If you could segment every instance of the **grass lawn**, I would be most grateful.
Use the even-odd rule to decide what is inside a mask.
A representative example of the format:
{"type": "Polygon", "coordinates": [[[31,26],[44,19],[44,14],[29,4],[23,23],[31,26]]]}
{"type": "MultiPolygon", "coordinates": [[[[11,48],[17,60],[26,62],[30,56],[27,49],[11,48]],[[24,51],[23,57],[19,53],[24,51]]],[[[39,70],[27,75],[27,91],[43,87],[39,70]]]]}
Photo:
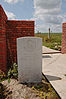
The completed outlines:
{"type": "Polygon", "coordinates": [[[49,48],[57,50],[61,50],[61,38],[62,34],[60,33],[51,33],[50,35],[50,39],[48,39],[48,33],[35,33],[36,38],[37,37],[41,37],[42,39],[43,46],[49,47],[49,48]]]}

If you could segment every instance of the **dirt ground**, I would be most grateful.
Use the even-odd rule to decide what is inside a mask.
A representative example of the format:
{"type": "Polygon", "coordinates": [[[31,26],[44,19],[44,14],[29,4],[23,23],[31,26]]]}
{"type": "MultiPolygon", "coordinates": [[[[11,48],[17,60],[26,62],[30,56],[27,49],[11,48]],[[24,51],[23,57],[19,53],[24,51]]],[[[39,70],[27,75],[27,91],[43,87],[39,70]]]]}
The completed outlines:
{"type": "Polygon", "coordinates": [[[59,99],[58,95],[56,93],[52,87],[51,87],[50,83],[49,83],[44,79],[46,78],[44,78],[41,83],[37,84],[32,84],[34,83],[28,84],[20,84],[18,80],[14,79],[10,79],[10,83],[8,83],[8,80],[6,80],[0,83],[4,84],[2,85],[5,86],[5,93],[6,99],[59,99]]]}

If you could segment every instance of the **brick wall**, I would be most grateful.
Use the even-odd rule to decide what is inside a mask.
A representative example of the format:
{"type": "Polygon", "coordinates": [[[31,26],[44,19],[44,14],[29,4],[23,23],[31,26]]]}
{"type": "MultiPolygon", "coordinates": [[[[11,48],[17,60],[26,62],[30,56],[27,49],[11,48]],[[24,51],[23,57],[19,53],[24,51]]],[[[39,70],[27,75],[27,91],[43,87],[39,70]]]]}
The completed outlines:
{"type": "Polygon", "coordinates": [[[29,36],[34,36],[34,21],[20,21],[12,20],[8,20],[6,15],[2,7],[1,6],[0,4],[0,68],[2,71],[6,71],[7,70],[7,66],[11,66],[11,65],[13,62],[17,62],[17,53],[16,46],[17,48],[16,43],[16,38],[20,37],[29,36]]]}
{"type": "Polygon", "coordinates": [[[6,44],[6,27],[5,29],[6,25],[7,17],[2,7],[1,6],[0,4],[0,68],[2,71],[6,71],[7,61],[7,51],[6,47],[7,49],[6,44]]]}
{"type": "Polygon", "coordinates": [[[63,54],[66,53],[66,23],[63,23],[62,28],[62,52],[63,54]]]}
{"type": "MultiPolygon", "coordinates": [[[[14,62],[18,62],[16,61],[17,59],[16,60],[17,56],[16,52],[17,54],[16,47],[16,38],[27,36],[34,36],[34,21],[7,21],[6,31],[7,37],[7,42],[8,44],[7,45],[8,49],[7,47],[8,51],[7,54],[8,52],[8,62],[14,62]]],[[[9,64],[10,64],[11,63],[9,63],[9,64]]]]}

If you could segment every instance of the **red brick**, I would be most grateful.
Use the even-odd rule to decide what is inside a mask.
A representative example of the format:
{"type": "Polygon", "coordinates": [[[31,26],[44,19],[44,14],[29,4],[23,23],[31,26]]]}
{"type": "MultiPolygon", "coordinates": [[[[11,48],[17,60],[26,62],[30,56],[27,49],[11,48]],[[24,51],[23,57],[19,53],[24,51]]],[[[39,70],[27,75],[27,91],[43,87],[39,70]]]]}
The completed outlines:
{"type": "Polygon", "coordinates": [[[26,21],[22,20],[24,21],[20,21],[16,20],[18,21],[14,20],[8,20],[6,15],[1,5],[0,6],[0,69],[4,71],[6,71],[7,67],[6,69],[7,65],[6,67],[7,61],[8,60],[9,67],[12,62],[13,60],[13,62],[17,62],[17,50],[16,47],[17,49],[16,43],[16,39],[19,37],[30,36],[34,36],[34,21],[26,21]],[[2,67],[3,65],[3,69],[2,67]]]}
{"type": "Polygon", "coordinates": [[[63,23],[62,28],[62,52],[63,54],[66,53],[66,23],[63,23]]]}

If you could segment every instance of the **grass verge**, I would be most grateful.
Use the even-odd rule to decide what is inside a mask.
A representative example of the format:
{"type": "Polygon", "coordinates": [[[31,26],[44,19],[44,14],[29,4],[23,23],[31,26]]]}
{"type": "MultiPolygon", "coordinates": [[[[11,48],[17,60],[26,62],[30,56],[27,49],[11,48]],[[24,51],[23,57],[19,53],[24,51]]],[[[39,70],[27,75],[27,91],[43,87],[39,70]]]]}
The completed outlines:
{"type": "Polygon", "coordinates": [[[49,47],[49,48],[61,51],[61,35],[62,37],[61,33],[51,33],[50,35],[50,39],[48,39],[48,33],[36,33],[35,36],[37,37],[41,37],[42,39],[43,46],[49,47]]]}

